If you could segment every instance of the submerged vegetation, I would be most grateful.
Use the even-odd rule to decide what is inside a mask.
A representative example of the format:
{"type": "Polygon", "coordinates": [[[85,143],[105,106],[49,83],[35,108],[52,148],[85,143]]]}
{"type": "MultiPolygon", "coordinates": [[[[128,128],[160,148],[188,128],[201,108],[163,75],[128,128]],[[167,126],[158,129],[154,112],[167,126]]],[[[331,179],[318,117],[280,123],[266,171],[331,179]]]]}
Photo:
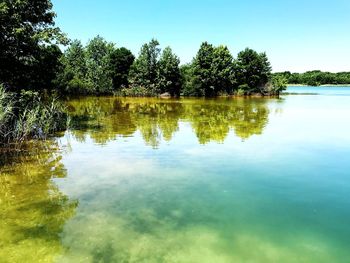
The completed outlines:
{"type": "Polygon", "coordinates": [[[0,254],[1,262],[54,262],[56,257],[61,251],[61,243],[60,236],[67,220],[74,216],[78,204],[78,200],[73,200],[60,191],[59,187],[53,182],[53,178],[65,178],[67,175],[67,171],[62,162],[62,157],[60,149],[56,142],[51,141],[36,141],[28,145],[28,153],[24,155],[20,153],[11,160],[11,155],[15,152],[8,153],[0,156],[0,198],[1,202],[0,217],[0,233],[1,239],[0,254]],[[4,162],[3,157],[7,158],[4,162]]]}

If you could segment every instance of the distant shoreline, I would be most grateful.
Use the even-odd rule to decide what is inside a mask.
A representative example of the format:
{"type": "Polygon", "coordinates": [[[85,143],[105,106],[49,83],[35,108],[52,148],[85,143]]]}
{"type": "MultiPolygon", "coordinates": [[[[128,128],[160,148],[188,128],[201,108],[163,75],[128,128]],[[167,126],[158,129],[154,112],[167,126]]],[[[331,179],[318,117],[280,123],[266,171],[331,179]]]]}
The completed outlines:
{"type": "Polygon", "coordinates": [[[302,84],[288,84],[287,87],[293,86],[296,87],[350,87],[350,84],[325,84],[318,86],[313,86],[302,84]]]}

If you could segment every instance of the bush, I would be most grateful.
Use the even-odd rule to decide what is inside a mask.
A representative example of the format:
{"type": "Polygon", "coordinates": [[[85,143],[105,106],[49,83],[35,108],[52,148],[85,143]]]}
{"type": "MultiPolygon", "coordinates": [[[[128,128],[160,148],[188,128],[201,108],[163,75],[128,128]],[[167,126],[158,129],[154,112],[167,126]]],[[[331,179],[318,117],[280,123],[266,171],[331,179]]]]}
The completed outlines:
{"type": "Polygon", "coordinates": [[[80,79],[76,77],[72,78],[67,84],[66,91],[68,94],[78,95],[83,94],[89,94],[93,93],[93,89],[90,84],[85,81],[80,79]]]}
{"type": "Polygon", "coordinates": [[[251,91],[252,91],[251,87],[247,84],[241,84],[240,86],[239,84],[237,91],[236,90],[236,95],[239,96],[250,95],[251,91]]]}
{"type": "Polygon", "coordinates": [[[278,96],[282,91],[286,90],[287,86],[287,79],[283,76],[275,75],[273,76],[272,76],[271,80],[266,86],[266,91],[268,95],[276,95],[278,96]]]}
{"type": "Polygon", "coordinates": [[[238,96],[244,96],[245,94],[245,90],[241,88],[239,88],[235,91],[235,95],[238,96]]]}

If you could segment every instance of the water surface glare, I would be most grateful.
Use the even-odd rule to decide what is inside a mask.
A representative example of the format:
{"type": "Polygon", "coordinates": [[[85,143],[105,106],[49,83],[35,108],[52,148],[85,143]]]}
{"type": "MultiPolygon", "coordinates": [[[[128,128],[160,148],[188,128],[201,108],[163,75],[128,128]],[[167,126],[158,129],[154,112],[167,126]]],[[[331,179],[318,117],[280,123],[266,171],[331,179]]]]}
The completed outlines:
{"type": "Polygon", "coordinates": [[[66,102],[72,119],[72,128],[54,140],[43,142],[31,142],[26,153],[3,156],[0,163],[0,262],[203,262],[350,262],[350,96],[288,95],[278,99],[250,98],[165,100],[150,98],[89,97],[72,99],[66,102]]]}

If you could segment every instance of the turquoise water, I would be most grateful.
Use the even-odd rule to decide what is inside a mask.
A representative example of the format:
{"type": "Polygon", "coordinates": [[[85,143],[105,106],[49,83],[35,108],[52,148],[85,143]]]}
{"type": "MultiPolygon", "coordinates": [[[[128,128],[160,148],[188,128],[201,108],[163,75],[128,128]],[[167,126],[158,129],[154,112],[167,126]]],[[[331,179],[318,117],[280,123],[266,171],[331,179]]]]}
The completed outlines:
{"type": "Polygon", "coordinates": [[[15,157],[14,161],[1,168],[0,187],[2,226],[0,232],[0,258],[5,262],[117,262],[350,262],[350,135],[350,96],[288,95],[278,99],[189,99],[173,100],[94,97],[71,100],[67,102],[72,118],[72,128],[54,141],[35,150],[29,157],[15,157]]]}
{"type": "Polygon", "coordinates": [[[316,87],[306,86],[288,86],[287,90],[286,91],[287,93],[300,94],[304,94],[323,95],[344,96],[350,96],[350,86],[320,86],[316,87]]]}

